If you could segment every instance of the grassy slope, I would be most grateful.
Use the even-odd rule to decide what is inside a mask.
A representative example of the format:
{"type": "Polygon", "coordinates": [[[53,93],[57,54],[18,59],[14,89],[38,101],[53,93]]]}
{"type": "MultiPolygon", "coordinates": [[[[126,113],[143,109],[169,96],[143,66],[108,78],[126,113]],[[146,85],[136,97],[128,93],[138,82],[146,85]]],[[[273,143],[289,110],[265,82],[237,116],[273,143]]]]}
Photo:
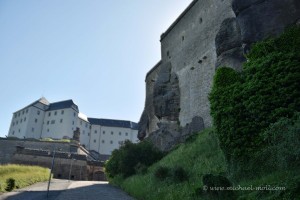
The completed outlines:
{"type": "MultiPolygon", "coordinates": [[[[202,190],[202,176],[209,173],[216,174],[221,174],[225,175],[226,169],[225,159],[221,150],[219,147],[217,138],[212,129],[208,129],[199,134],[191,140],[179,146],[160,161],[149,168],[147,173],[143,175],[134,175],[124,180],[120,177],[113,178],[112,182],[118,185],[128,193],[138,199],[149,200],[197,199],[214,199],[210,197],[196,196],[194,192],[198,189],[202,190]],[[183,167],[189,174],[189,180],[181,183],[174,183],[170,180],[160,181],[155,178],[154,171],[160,166],[172,168],[179,166],[183,167]]],[[[238,199],[293,199],[294,195],[300,188],[300,172],[299,169],[274,173],[263,176],[256,177],[253,171],[254,180],[242,180],[234,184],[234,186],[249,187],[252,185],[253,187],[270,185],[273,186],[285,187],[288,189],[284,191],[259,191],[255,190],[251,191],[235,191],[236,195],[238,199]]]]}
{"type": "Polygon", "coordinates": [[[123,180],[120,178],[115,178],[113,181],[120,186],[127,192],[138,199],[152,199],[150,200],[159,199],[194,199],[194,194],[196,189],[202,187],[202,178],[203,174],[212,173],[217,174],[226,172],[225,160],[223,154],[218,146],[218,142],[212,130],[210,129],[201,133],[192,141],[181,145],[170,153],[160,161],[149,168],[148,171],[145,175],[136,175],[123,180]],[[158,166],[163,166],[172,168],[182,166],[188,173],[189,177],[189,181],[173,184],[170,180],[162,181],[157,180],[153,175],[155,170],[158,166]]]}
{"type": "Polygon", "coordinates": [[[0,165],[0,192],[5,192],[6,185],[6,181],[8,178],[12,178],[16,180],[15,181],[16,188],[21,188],[36,183],[36,182],[45,181],[49,178],[49,171],[48,169],[36,166],[13,165],[12,165],[0,165]]]}

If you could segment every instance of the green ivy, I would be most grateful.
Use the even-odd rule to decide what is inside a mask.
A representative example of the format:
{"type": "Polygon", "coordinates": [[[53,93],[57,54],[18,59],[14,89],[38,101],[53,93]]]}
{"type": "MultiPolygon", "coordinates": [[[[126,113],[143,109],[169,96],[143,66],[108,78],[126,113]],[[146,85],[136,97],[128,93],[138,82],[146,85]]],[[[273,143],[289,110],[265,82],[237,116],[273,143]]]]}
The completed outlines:
{"type": "Polygon", "coordinates": [[[247,56],[247,61],[243,66],[243,71],[239,73],[230,68],[224,67],[218,69],[214,77],[212,90],[209,97],[211,105],[211,114],[213,118],[213,122],[220,140],[220,144],[227,158],[227,159],[238,158],[242,161],[246,160],[264,147],[266,143],[262,133],[268,128],[270,124],[274,123],[281,118],[292,118],[295,112],[300,110],[300,27],[292,27],[282,34],[280,37],[268,39],[253,45],[251,50],[247,56]]]}

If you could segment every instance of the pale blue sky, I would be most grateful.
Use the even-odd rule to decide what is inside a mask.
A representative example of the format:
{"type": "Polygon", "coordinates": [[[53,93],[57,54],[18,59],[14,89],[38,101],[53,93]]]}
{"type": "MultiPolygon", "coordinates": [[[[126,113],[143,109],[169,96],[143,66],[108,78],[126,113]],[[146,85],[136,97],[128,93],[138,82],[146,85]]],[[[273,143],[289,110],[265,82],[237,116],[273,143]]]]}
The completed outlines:
{"type": "Polygon", "coordinates": [[[145,98],[145,74],[160,60],[160,36],[193,0],[42,0],[0,0],[0,67],[1,71],[0,86],[0,137],[8,134],[12,113],[24,107],[43,96],[51,102],[72,99],[79,107],[80,111],[90,117],[120,119],[138,121],[143,110],[145,98]]]}

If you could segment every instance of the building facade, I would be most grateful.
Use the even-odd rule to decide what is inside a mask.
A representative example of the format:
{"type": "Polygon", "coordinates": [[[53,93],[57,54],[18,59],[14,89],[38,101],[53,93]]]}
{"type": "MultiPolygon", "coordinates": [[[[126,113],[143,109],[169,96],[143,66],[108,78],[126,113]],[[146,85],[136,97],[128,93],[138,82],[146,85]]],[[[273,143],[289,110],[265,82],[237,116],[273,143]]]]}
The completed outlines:
{"type": "Polygon", "coordinates": [[[95,151],[103,155],[111,155],[111,153],[114,149],[118,149],[125,140],[129,140],[134,143],[138,142],[137,136],[138,132],[137,124],[133,122],[122,120],[89,118],[84,114],[79,112],[78,106],[71,100],[69,100],[51,103],[43,97],[27,106],[13,113],[10,127],[8,137],[14,137],[22,139],[28,138],[39,139],[49,138],[54,139],[72,139],[74,130],[79,128],[80,132],[80,142],[86,149],[95,151]]]}

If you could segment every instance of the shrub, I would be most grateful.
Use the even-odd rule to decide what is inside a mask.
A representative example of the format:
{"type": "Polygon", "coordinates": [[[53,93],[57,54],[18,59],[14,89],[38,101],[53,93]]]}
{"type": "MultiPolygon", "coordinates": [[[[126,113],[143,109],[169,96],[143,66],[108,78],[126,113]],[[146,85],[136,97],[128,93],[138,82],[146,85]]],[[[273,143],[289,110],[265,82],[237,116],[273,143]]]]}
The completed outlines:
{"type": "Polygon", "coordinates": [[[170,174],[170,169],[166,167],[162,166],[159,166],[154,172],[154,176],[158,179],[162,181],[166,179],[170,174]]]}
{"type": "Polygon", "coordinates": [[[142,174],[142,175],[147,173],[148,167],[146,165],[139,163],[135,166],[135,172],[138,174],[142,174]]]}
{"type": "Polygon", "coordinates": [[[172,172],[172,177],[175,182],[182,182],[188,180],[188,175],[186,171],[181,167],[177,167],[173,169],[172,172]]]}
{"type": "Polygon", "coordinates": [[[127,177],[137,173],[136,169],[137,171],[142,165],[144,169],[162,158],[163,154],[150,143],[146,141],[141,142],[136,144],[134,144],[129,141],[125,141],[125,143],[118,149],[113,151],[110,159],[106,162],[105,169],[108,176],[112,178],[117,175],[121,175],[127,177]]]}
{"type": "Polygon", "coordinates": [[[226,157],[229,162],[229,169],[233,165],[247,161],[264,148],[267,142],[264,138],[263,134],[271,124],[276,122],[281,118],[292,118],[295,112],[300,110],[300,92],[299,88],[300,74],[300,27],[293,27],[288,30],[279,37],[265,40],[254,45],[247,57],[247,61],[243,67],[243,72],[239,73],[229,68],[219,68],[216,72],[213,83],[213,87],[209,97],[211,105],[211,113],[216,130],[220,141],[220,145],[224,152],[226,157]]]}
{"type": "Polygon", "coordinates": [[[5,190],[9,192],[13,190],[15,187],[15,179],[11,178],[8,178],[6,181],[7,186],[6,186],[5,190]]]}

